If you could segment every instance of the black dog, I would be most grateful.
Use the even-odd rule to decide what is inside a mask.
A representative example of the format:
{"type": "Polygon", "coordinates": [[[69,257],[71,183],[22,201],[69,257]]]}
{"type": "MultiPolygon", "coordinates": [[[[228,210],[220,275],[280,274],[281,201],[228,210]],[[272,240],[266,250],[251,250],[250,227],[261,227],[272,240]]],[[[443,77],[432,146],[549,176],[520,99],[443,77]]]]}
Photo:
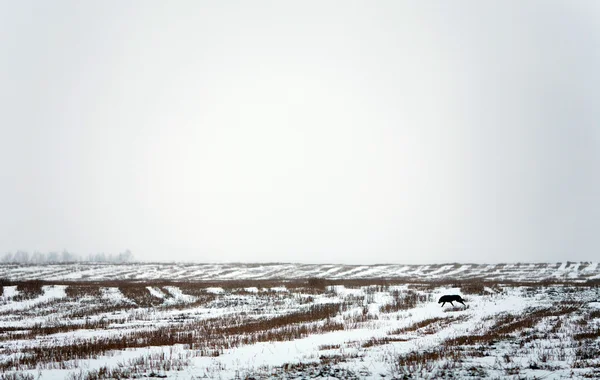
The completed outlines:
{"type": "Polygon", "coordinates": [[[463,299],[462,299],[460,295],[444,295],[439,299],[438,303],[442,303],[442,308],[446,302],[448,302],[452,304],[453,307],[453,301],[456,301],[466,306],[463,301],[465,300],[463,299]]]}

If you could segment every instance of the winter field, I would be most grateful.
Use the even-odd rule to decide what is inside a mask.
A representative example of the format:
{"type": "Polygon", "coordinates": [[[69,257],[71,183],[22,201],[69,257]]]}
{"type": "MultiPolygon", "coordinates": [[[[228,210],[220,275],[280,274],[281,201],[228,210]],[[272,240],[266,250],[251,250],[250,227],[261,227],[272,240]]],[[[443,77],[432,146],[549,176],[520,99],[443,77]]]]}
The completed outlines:
{"type": "Polygon", "coordinates": [[[451,264],[420,266],[388,265],[367,266],[280,264],[110,264],[2,265],[0,269],[0,379],[99,379],[112,378],[231,379],[300,378],[383,379],[423,378],[513,379],[600,378],[600,269],[596,263],[564,263],[542,264],[451,264]],[[459,304],[441,306],[437,301],[444,294],[462,294],[467,306],[459,304]]]}

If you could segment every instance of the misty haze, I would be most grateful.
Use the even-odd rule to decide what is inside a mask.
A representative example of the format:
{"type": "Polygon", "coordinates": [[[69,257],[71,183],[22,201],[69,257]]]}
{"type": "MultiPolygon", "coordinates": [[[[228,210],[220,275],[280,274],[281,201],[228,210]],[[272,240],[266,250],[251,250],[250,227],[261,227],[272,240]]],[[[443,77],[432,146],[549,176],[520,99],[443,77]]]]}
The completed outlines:
{"type": "Polygon", "coordinates": [[[105,2],[83,5],[63,0],[53,4],[2,2],[0,14],[0,173],[0,253],[70,251],[83,256],[100,253],[116,255],[127,249],[143,261],[348,263],[537,262],[596,259],[600,242],[596,226],[600,216],[600,129],[599,125],[600,49],[599,6],[594,2],[533,1],[484,4],[474,1],[417,5],[406,2],[296,3],[182,3],[178,4],[105,2]]]}
{"type": "Polygon", "coordinates": [[[173,379],[299,379],[317,377],[344,379],[463,378],[600,378],[600,70],[600,2],[579,0],[413,2],[405,1],[278,1],[16,1],[0,0],[0,380],[66,379],[83,380],[159,377],[173,379]]]}

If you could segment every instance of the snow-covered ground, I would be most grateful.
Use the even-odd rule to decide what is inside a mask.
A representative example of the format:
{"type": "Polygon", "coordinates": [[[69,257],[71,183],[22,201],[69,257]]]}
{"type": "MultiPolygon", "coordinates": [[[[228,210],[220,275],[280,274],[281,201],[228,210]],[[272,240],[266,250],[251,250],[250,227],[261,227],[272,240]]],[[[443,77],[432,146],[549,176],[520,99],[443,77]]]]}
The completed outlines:
{"type": "Polygon", "coordinates": [[[291,264],[287,263],[257,264],[232,263],[216,264],[146,263],[110,264],[77,263],[73,264],[31,265],[0,265],[0,278],[15,280],[30,280],[37,279],[50,281],[65,280],[90,281],[107,280],[182,280],[189,281],[283,279],[319,278],[334,279],[397,278],[430,280],[435,279],[461,279],[478,278],[492,280],[515,280],[522,281],[557,280],[566,279],[576,281],[584,281],[592,279],[600,279],[600,268],[597,262],[563,262],[561,263],[548,263],[484,264],[399,265],[395,264],[383,265],[362,265],[358,266],[334,264],[291,264]]]}
{"type": "MultiPolygon", "coordinates": [[[[600,378],[600,289],[596,282],[573,282],[571,267],[594,276],[597,265],[568,263],[543,266],[539,264],[491,265],[434,265],[419,267],[402,266],[401,272],[417,276],[446,273],[512,273],[514,277],[501,280],[467,281],[467,276],[444,282],[437,277],[415,281],[375,279],[358,282],[351,275],[367,271],[369,279],[378,266],[345,267],[332,265],[322,266],[325,274],[346,273],[346,279],[315,280],[315,265],[306,281],[227,281],[210,283],[154,280],[96,282],[55,280],[51,283],[5,281],[0,302],[0,378],[38,379],[132,378],[160,376],[173,379],[300,378],[318,377],[348,379],[441,378],[600,378]],[[458,304],[441,306],[436,302],[443,294],[462,294],[466,306],[458,304]],[[528,274],[542,269],[547,275],[564,282],[533,282],[528,274]]],[[[262,270],[272,276],[273,266],[261,265],[262,270]]],[[[99,266],[99,276],[105,276],[110,272],[99,266]]],[[[211,273],[218,273],[217,265],[211,264],[211,273]]],[[[88,269],[86,279],[96,276],[88,269]]],[[[183,270],[174,270],[179,280],[183,270]]]]}

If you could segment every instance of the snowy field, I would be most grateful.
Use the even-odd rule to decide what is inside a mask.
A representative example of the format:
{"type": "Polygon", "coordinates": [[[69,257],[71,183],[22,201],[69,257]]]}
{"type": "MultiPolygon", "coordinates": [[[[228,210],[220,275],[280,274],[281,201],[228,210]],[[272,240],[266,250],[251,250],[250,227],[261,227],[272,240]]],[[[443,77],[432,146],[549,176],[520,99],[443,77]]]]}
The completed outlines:
{"type": "Polygon", "coordinates": [[[2,291],[0,298],[0,379],[92,379],[115,378],[222,379],[306,378],[375,379],[429,378],[504,379],[600,378],[600,279],[596,263],[561,263],[553,264],[529,264],[400,266],[396,265],[360,266],[280,264],[258,265],[241,264],[199,265],[168,264],[0,266],[2,291]],[[443,294],[461,294],[467,304],[439,305],[437,301],[443,294]]]}
{"type": "Polygon", "coordinates": [[[396,278],[407,279],[461,279],[472,278],[492,280],[534,281],[551,279],[578,280],[600,279],[600,268],[597,262],[561,262],[555,263],[470,264],[402,265],[394,264],[364,265],[316,264],[275,263],[265,264],[251,264],[235,263],[213,264],[149,263],[106,264],[80,263],[38,265],[0,264],[0,278],[9,278],[13,280],[63,280],[86,281],[111,280],[183,280],[187,281],[273,279],[304,279],[314,277],[332,279],[396,278]]]}

